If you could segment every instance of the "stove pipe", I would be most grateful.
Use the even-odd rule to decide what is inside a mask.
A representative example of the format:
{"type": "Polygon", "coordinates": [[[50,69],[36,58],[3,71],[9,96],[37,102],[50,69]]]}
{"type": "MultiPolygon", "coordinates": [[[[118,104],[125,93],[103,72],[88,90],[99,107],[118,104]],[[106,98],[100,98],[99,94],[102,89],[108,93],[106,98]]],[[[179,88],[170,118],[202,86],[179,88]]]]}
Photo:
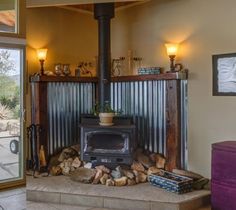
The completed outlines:
{"type": "Polygon", "coordinates": [[[105,101],[110,101],[110,91],[111,69],[111,51],[110,26],[110,22],[111,20],[114,16],[114,3],[102,3],[98,4],[94,4],[94,18],[97,19],[98,23],[98,39],[99,47],[98,45],[99,50],[98,59],[98,68],[99,84],[98,91],[99,99],[99,103],[102,109],[104,108],[105,101]]]}

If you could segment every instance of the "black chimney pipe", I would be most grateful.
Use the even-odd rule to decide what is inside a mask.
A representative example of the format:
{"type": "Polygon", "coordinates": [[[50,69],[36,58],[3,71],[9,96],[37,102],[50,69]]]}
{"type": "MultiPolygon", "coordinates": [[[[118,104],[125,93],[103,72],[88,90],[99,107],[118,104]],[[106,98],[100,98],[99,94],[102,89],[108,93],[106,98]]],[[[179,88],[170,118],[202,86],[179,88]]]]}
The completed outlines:
{"type": "Polygon", "coordinates": [[[110,101],[110,91],[111,69],[111,51],[110,26],[110,22],[111,20],[114,16],[114,3],[101,3],[99,4],[95,4],[94,7],[94,18],[98,20],[98,41],[99,45],[98,66],[99,86],[98,91],[99,97],[99,101],[102,110],[103,109],[104,109],[105,101],[110,101]]]}

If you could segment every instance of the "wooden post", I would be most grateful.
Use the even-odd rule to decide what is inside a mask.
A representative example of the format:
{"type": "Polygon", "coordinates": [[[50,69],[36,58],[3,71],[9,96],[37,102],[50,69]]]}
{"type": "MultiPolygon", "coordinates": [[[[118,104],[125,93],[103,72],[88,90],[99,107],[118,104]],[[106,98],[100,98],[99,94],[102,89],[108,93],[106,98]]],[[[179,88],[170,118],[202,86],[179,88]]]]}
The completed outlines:
{"type": "MultiPolygon", "coordinates": [[[[43,144],[43,146],[45,153],[46,160],[48,161],[48,141],[47,134],[48,128],[47,109],[47,83],[45,82],[32,82],[31,84],[32,92],[31,90],[32,95],[31,98],[32,102],[31,113],[31,120],[32,124],[36,124],[40,125],[41,131],[39,134],[39,138],[38,143],[39,141],[38,150],[43,144]]],[[[39,155],[39,150],[38,153],[39,155]]]]}
{"type": "Polygon", "coordinates": [[[166,118],[167,116],[166,123],[166,131],[167,135],[166,140],[166,155],[168,163],[167,164],[167,169],[171,171],[174,168],[180,168],[181,166],[181,106],[180,102],[181,98],[180,97],[181,95],[180,80],[169,80],[165,82],[167,83],[166,90],[166,118]]]}

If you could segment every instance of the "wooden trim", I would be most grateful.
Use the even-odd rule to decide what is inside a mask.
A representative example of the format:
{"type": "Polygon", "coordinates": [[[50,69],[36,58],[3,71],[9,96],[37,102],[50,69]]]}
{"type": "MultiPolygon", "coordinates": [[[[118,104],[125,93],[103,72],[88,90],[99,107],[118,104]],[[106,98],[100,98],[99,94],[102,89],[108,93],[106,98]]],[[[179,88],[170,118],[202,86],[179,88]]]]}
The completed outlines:
{"type": "Polygon", "coordinates": [[[48,160],[48,155],[47,157],[48,151],[48,121],[47,112],[48,108],[47,103],[47,83],[43,83],[34,83],[32,87],[32,88],[34,91],[32,93],[32,105],[31,123],[34,124],[38,124],[41,126],[41,130],[38,141],[37,149],[37,151],[39,155],[39,150],[41,145],[45,146],[44,147],[45,152],[46,160],[48,160]]]}
{"type": "Polygon", "coordinates": [[[4,190],[8,188],[14,188],[22,186],[22,187],[26,185],[26,179],[24,178],[25,179],[21,179],[5,183],[0,183],[0,190],[3,190],[4,188],[4,190]]]}
{"type": "MultiPolygon", "coordinates": [[[[188,75],[188,73],[186,72],[177,72],[173,73],[165,73],[154,75],[140,75],[126,76],[112,77],[111,80],[113,82],[121,82],[140,81],[159,80],[180,80],[187,79],[188,75]]],[[[45,76],[35,75],[30,77],[30,82],[98,82],[98,78],[96,77],[85,77],[65,76],[45,76]]]]}
{"type": "Polygon", "coordinates": [[[180,81],[176,80],[170,80],[172,81],[167,81],[166,94],[166,118],[167,116],[166,123],[166,135],[167,133],[166,140],[166,156],[168,161],[167,165],[167,169],[171,171],[172,169],[177,168],[181,168],[181,113],[180,94],[181,90],[180,89],[180,81]]]}
{"type": "Polygon", "coordinates": [[[113,77],[111,80],[114,82],[122,82],[137,81],[141,81],[158,80],[172,80],[187,79],[187,74],[185,73],[176,72],[174,73],[165,73],[153,75],[143,75],[125,76],[113,77]]]}
{"type": "Polygon", "coordinates": [[[19,1],[18,3],[19,7],[18,12],[19,16],[18,14],[18,37],[21,38],[26,38],[26,0],[17,0],[19,1]]]}
{"type": "Polygon", "coordinates": [[[98,82],[98,78],[96,77],[82,77],[66,76],[42,76],[36,75],[34,76],[30,76],[30,82],[98,82]]]}

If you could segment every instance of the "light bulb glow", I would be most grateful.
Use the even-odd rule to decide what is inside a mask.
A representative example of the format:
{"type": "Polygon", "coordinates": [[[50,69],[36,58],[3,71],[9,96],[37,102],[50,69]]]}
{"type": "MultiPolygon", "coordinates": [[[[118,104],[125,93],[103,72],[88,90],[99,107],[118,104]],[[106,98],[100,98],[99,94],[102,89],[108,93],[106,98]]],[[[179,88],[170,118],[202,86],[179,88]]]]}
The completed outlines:
{"type": "Polygon", "coordinates": [[[37,55],[39,60],[46,60],[47,53],[48,49],[44,48],[45,49],[37,49],[37,55]]]}
{"type": "Polygon", "coordinates": [[[178,44],[167,43],[169,44],[165,44],[167,51],[168,56],[176,56],[177,54],[178,48],[178,44]]]}

